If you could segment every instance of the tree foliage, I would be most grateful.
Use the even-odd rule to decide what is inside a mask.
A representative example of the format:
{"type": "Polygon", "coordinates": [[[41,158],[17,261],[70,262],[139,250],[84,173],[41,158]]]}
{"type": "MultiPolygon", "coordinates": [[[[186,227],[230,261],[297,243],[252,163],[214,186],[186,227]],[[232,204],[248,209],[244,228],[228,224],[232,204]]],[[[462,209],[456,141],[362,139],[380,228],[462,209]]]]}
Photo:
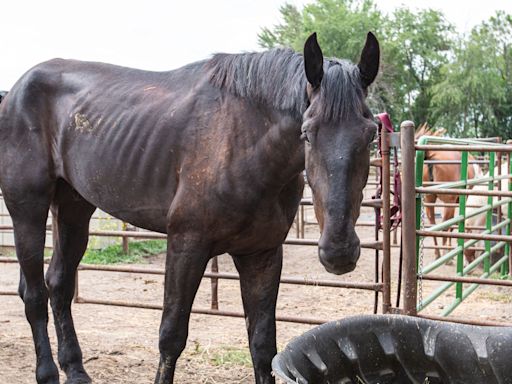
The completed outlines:
{"type": "Polygon", "coordinates": [[[422,10],[415,13],[406,8],[400,8],[387,20],[383,38],[383,54],[388,56],[387,60],[391,63],[395,75],[392,79],[396,95],[393,101],[396,111],[402,119],[406,118],[421,123],[428,120],[433,124],[432,118],[429,114],[432,96],[432,87],[440,81],[440,68],[447,62],[452,44],[451,34],[453,33],[453,26],[448,23],[439,11],[431,10],[422,10]]]}
{"type": "Polygon", "coordinates": [[[317,32],[320,45],[325,55],[346,58],[354,61],[358,60],[367,32],[373,30],[375,26],[381,24],[381,15],[371,0],[358,1],[350,0],[318,0],[314,3],[308,4],[300,12],[294,5],[286,4],[280,8],[284,22],[273,29],[264,28],[259,37],[260,46],[271,48],[278,46],[286,46],[291,47],[298,51],[302,51],[305,39],[313,32],[317,32]]]}
{"type": "Polygon", "coordinates": [[[396,122],[410,118],[418,124],[425,122],[444,126],[451,134],[459,136],[480,136],[498,135],[508,139],[512,136],[512,16],[501,12],[476,27],[467,35],[457,35],[454,28],[439,11],[428,9],[414,11],[405,7],[397,9],[390,15],[383,14],[372,0],[317,0],[301,9],[287,3],[281,9],[282,23],[271,28],[264,28],[258,37],[261,47],[289,46],[300,52],[307,36],[316,30],[324,55],[345,58],[357,62],[367,32],[371,30],[378,36],[381,46],[381,67],[380,74],[370,91],[369,104],[374,111],[388,111],[396,122]]]}
{"type": "Polygon", "coordinates": [[[441,123],[447,126],[451,134],[477,137],[500,136],[507,138],[512,137],[512,46],[512,16],[499,12],[488,21],[474,28],[468,36],[460,40],[458,47],[455,51],[454,60],[443,67],[443,79],[435,86],[433,102],[433,113],[437,115],[441,123]]]}

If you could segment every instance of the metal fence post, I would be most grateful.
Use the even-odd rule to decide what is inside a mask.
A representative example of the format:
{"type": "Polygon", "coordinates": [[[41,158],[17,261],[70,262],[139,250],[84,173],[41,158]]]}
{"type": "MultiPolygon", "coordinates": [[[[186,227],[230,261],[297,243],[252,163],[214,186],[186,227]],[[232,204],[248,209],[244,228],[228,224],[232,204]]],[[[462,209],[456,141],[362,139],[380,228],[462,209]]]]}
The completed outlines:
{"type": "MultiPolygon", "coordinates": [[[[211,280],[211,309],[214,310],[218,310],[219,308],[218,295],[218,283],[219,279],[216,277],[212,277],[211,280]]],[[[216,274],[219,272],[218,261],[218,257],[216,256],[212,258],[211,271],[212,273],[216,274]]]]}
{"type": "MultiPolygon", "coordinates": [[[[457,239],[457,243],[460,250],[457,254],[456,265],[457,275],[462,276],[464,275],[464,239],[457,239]]],[[[465,218],[458,222],[458,233],[465,233],[466,207],[466,196],[461,195],[459,198],[459,214],[465,218]]],[[[461,157],[460,180],[467,182],[468,174],[468,151],[463,151],[461,157]]],[[[456,300],[462,301],[463,290],[463,286],[462,282],[456,282],[456,300]]],[[[467,189],[467,184],[463,187],[467,189]]],[[[492,197],[490,197],[491,203],[492,205],[492,197]]],[[[492,219],[492,215],[491,215],[490,219],[492,219]]],[[[443,243],[444,245],[444,238],[443,243]]]]}
{"type": "Polygon", "coordinates": [[[382,167],[382,172],[381,176],[382,180],[382,197],[383,205],[382,209],[383,215],[382,227],[383,231],[383,257],[382,272],[383,294],[383,313],[389,313],[391,306],[391,299],[390,276],[391,272],[390,259],[390,149],[389,136],[387,130],[383,127],[381,134],[381,145],[382,167]]]}
{"type": "MultiPolygon", "coordinates": [[[[122,240],[122,247],[124,255],[129,253],[129,241],[128,237],[123,235],[122,240]]],[[[123,232],[128,230],[128,226],[126,222],[122,222],[122,230],[123,232]]]]}
{"type": "Polygon", "coordinates": [[[403,298],[404,296],[404,313],[408,315],[416,315],[417,290],[416,251],[416,204],[415,181],[415,146],[414,139],[415,129],[413,121],[403,121],[400,127],[401,135],[402,175],[402,237],[404,277],[403,298]]]}
{"type": "MultiPolygon", "coordinates": [[[[506,268],[505,273],[512,277],[512,248],[508,242],[507,243],[505,249],[505,254],[508,255],[508,263],[506,263],[506,268]]],[[[510,220],[512,220],[512,203],[507,203],[506,210],[506,217],[510,220]]],[[[511,160],[510,152],[507,152],[507,171],[509,175],[512,171],[511,160]]],[[[510,221],[506,227],[506,235],[511,235],[511,226],[510,221]]],[[[507,183],[507,190],[512,192],[512,181],[510,178],[507,183]]],[[[512,144],[512,140],[507,140],[506,144],[512,144]]]]}

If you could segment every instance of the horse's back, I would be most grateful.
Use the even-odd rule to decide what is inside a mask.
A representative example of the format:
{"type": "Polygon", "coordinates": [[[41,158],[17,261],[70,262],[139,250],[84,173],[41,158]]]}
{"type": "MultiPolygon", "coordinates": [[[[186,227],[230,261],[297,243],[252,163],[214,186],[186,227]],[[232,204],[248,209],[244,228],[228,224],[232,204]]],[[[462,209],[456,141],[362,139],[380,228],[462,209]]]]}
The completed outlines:
{"type": "Polygon", "coordinates": [[[260,241],[260,227],[268,228],[271,222],[278,229],[272,242],[278,244],[286,234],[296,209],[302,186],[294,176],[283,188],[279,181],[266,179],[272,175],[266,164],[276,156],[262,142],[273,139],[267,132],[281,130],[284,123],[294,135],[298,130],[291,118],[283,119],[258,104],[219,89],[209,82],[207,70],[202,62],[169,72],[147,72],[104,64],[62,60],[58,59],[35,66],[19,81],[0,106],[0,162],[10,161],[12,167],[0,169],[0,188],[23,190],[17,175],[23,174],[23,179],[30,180],[31,175],[23,170],[32,167],[32,175],[37,169],[37,177],[48,189],[58,178],[63,179],[88,202],[114,216],[139,227],[167,233],[171,224],[174,231],[190,228],[220,228],[210,236],[222,239],[248,239],[222,243],[222,250],[251,248],[260,241]],[[269,185],[276,190],[271,193],[266,189],[269,185]]]}
{"type": "Polygon", "coordinates": [[[0,170],[0,187],[21,189],[17,175],[24,174],[23,178],[29,180],[28,168],[37,169],[37,179],[47,186],[59,178],[63,179],[91,204],[123,220],[140,227],[166,232],[169,213],[180,222],[195,217],[197,212],[209,211],[208,220],[218,222],[226,211],[237,205],[237,224],[228,223],[227,227],[234,227],[255,214],[257,208],[272,211],[278,202],[278,193],[262,202],[259,168],[254,164],[265,159],[256,146],[271,124],[268,116],[249,102],[225,92],[221,95],[219,89],[210,84],[201,62],[172,72],[149,72],[103,64],[56,59],[36,66],[20,79],[0,107],[0,162],[10,162],[9,170],[0,170]]]}
{"type": "Polygon", "coordinates": [[[176,89],[170,88],[166,80],[172,75],[137,70],[105,64],[56,59],[38,65],[27,72],[16,84],[0,106],[0,158],[2,163],[11,165],[0,170],[0,184],[3,189],[21,189],[19,177],[20,173],[27,182],[48,185],[58,178],[63,178],[85,198],[93,204],[119,216],[125,212],[138,210],[138,217],[151,216],[153,223],[159,223],[151,229],[165,230],[164,221],[176,183],[175,171],[178,147],[183,130],[182,122],[175,119],[187,113],[187,107],[181,104],[174,120],[169,115],[172,105],[176,106],[180,83],[176,83],[176,89]]]}

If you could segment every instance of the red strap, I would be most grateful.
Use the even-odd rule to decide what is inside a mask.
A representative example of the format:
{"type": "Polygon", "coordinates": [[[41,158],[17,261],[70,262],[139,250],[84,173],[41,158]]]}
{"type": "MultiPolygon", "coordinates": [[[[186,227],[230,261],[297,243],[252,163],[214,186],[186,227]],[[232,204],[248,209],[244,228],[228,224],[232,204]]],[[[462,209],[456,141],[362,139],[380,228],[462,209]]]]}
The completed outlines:
{"type": "Polygon", "coordinates": [[[390,119],[388,113],[386,113],[385,112],[377,115],[377,117],[385,128],[388,132],[394,132],[394,128],[393,127],[390,119]]]}

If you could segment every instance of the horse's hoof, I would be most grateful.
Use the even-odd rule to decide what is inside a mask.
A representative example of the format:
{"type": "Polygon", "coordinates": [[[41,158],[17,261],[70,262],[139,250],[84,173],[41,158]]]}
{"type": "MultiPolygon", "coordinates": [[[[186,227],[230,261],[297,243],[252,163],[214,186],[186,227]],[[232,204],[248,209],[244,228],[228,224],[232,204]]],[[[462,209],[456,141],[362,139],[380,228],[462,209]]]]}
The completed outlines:
{"type": "Polygon", "coordinates": [[[92,380],[87,376],[88,377],[75,378],[71,379],[67,379],[65,382],[65,384],[91,384],[92,382],[92,380]]]}
{"type": "Polygon", "coordinates": [[[91,378],[88,375],[85,371],[81,371],[83,372],[76,372],[72,374],[69,374],[66,381],[65,380],[65,384],[91,384],[92,382],[91,378]]]}
{"type": "Polygon", "coordinates": [[[54,362],[52,360],[47,364],[38,366],[36,370],[36,382],[39,384],[59,384],[59,372],[54,362]]]}

